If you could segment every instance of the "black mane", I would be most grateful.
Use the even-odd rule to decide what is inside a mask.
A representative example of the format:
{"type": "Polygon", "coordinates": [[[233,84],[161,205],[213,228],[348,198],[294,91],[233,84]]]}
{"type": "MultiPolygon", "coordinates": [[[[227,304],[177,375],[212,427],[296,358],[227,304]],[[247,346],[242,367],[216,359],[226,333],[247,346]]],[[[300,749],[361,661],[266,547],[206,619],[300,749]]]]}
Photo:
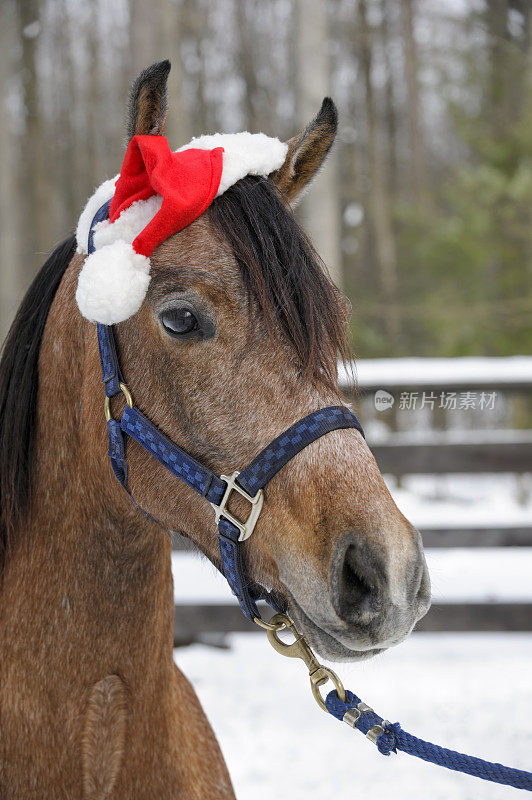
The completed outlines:
{"type": "Polygon", "coordinates": [[[248,176],[235,184],[213,202],[208,211],[209,217],[230,245],[239,264],[247,291],[257,302],[273,336],[281,329],[295,351],[304,373],[317,383],[324,383],[333,390],[337,390],[337,359],[348,355],[346,337],[347,307],[343,297],[328,275],[322,262],[273,183],[263,178],[248,176]]]}
{"type": "Polygon", "coordinates": [[[75,251],[75,238],[71,237],[58,246],[35,277],[23,300],[3,346],[0,362],[0,567],[3,562],[9,543],[10,534],[31,501],[33,444],[35,435],[38,385],[38,364],[42,337],[50,307],[62,277],[75,251]]]}

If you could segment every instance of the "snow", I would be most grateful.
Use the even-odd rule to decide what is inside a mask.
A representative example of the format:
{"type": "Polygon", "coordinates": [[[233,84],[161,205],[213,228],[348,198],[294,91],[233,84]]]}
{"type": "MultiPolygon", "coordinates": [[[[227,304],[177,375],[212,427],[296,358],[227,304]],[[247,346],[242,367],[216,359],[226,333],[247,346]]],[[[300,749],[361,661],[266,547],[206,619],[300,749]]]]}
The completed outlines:
{"type": "MultiPolygon", "coordinates": [[[[230,636],[231,649],[224,651],[197,645],[175,651],[175,660],[192,682],[220,741],[239,800],[296,800],[371,797],[398,800],[421,798],[439,800],[507,800],[517,796],[515,790],[449,771],[401,753],[385,758],[360,734],[322,712],[312,699],[303,663],[278,656],[261,633],[230,636]]],[[[338,670],[345,684],[382,715],[401,724],[409,732],[451,748],[524,769],[530,769],[532,693],[529,668],[532,662],[532,636],[524,634],[413,634],[405,643],[370,661],[342,666],[338,670]]]]}
{"type": "MultiPolygon", "coordinates": [[[[494,600],[516,602],[532,599],[532,548],[495,548],[426,548],[425,552],[432,582],[433,602],[454,602],[494,600]]],[[[171,555],[174,579],[174,601],[179,604],[237,603],[225,580],[205,558],[189,552],[176,552],[171,555]]]]}
{"type": "Polygon", "coordinates": [[[360,389],[398,388],[422,385],[449,386],[453,387],[464,386],[470,389],[491,384],[495,386],[518,384],[532,384],[532,356],[515,356],[511,357],[403,358],[359,359],[347,368],[341,365],[339,369],[340,384],[344,387],[352,385],[353,369],[360,389]]]}
{"type": "Polygon", "coordinates": [[[459,530],[461,526],[468,528],[480,527],[501,528],[515,526],[532,528],[532,475],[521,475],[518,479],[513,475],[472,475],[408,476],[403,477],[400,485],[389,475],[386,480],[395,501],[403,514],[420,529],[453,527],[459,530]]]}
{"type": "Polygon", "coordinates": [[[425,552],[432,583],[432,596],[434,602],[497,601],[511,602],[528,601],[532,600],[532,548],[464,548],[434,549],[426,548],[425,552]]]}
{"type": "Polygon", "coordinates": [[[208,560],[198,552],[179,552],[172,552],[172,569],[174,581],[174,603],[179,604],[201,604],[224,603],[236,603],[236,600],[224,578],[208,560]]]}

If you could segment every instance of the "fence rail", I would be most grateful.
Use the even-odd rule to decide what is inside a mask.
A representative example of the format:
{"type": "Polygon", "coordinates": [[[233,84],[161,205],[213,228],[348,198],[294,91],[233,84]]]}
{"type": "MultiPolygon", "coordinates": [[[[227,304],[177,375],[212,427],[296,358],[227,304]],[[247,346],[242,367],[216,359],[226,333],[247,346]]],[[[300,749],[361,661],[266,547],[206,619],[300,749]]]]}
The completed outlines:
{"type": "Polygon", "coordinates": [[[489,547],[532,547],[532,526],[516,525],[505,525],[477,526],[461,528],[448,526],[444,527],[427,527],[419,526],[425,548],[466,548],[489,547]]]}
{"type": "Polygon", "coordinates": [[[532,431],[493,432],[487,441],[486,435],[468,431],[461,433],[459,437],[455,434],[431,435],[424,438],[414,437],[403,433],[390,435],[385,442],[369,443],[380,470],[384,473],[399,475],[410,474],[485,473],[521,473],[532,471],[532,431]]]}
{"type": "MultiPolygon", "coordinates": [[[[532,632],[532,603],[469,602],[465,603],[433,604],[428,613],[416,626],[416,632],[494,632],[498,631],[519,632],[532,632]]],[[[188,644],[210,636],[244,632],[260,632],[262,629],[246,619],[237,604],[209,604],[193,605],[181,604],[175,606],[174,627],[174,642],[176,646],[188,644]]]]}
{"type": "Polygon", "coordinates": [[[339,378],[342,389],[352,391],[356,381],[357,389],[363,394],[381,389],[392,392],[405,390],[426,391],[485,391],[530,392],[532,388],[532,356],[516,356],[514,357],[482,358],[461,357],[457,358],[415,358],[361,359],[339,368],[339,378]]]}

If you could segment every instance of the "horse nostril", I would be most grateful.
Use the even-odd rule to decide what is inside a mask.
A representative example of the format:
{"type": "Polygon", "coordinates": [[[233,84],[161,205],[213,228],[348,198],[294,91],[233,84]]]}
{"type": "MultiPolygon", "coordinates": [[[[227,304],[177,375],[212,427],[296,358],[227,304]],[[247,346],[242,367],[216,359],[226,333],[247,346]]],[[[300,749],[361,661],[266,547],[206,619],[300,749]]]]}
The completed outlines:
{"type": "Polygon", "coordinates": [[[338,616],[345,621],[351,621],[355,617],[359,618],[371,612],[372,616],[377,610],[377,597],[378,593],[375,586],[373,586],[368,572],[363,566],[363,560],[359,548],[350,544],[344,552],[343,560],[339,559],[336,569],[336,578],[333,582],[333,603],[338,616]]]}

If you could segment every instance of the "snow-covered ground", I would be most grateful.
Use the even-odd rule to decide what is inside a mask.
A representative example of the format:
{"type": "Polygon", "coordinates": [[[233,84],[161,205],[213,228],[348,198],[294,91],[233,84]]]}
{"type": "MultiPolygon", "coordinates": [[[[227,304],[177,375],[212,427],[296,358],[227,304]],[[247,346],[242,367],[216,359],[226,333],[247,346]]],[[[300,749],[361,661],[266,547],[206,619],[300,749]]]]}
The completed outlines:
{"type": "MultiPolygon", "coordinates": [[[[239,800],[333,800],[339,798],[377,797],[388,800],[496,800],[518,796],[518,791],[447,771],[401,753],[385,758],[359,733],[320,711],[311,696],[303,663],[278,656],[262,634],[243,634],[230,637],[231,649],[224,651],[197,645],[175,651],[176,661],[191,680],[218,735],[239,800]]],[[[515,634],[414,634],[404,643],[373,660],[356,665],[342,665],[337,670],[347,685],[386,718],[399,721],[406,730],[442,745],[528,770],[532,769],[532,636],[515,634]]]]}

